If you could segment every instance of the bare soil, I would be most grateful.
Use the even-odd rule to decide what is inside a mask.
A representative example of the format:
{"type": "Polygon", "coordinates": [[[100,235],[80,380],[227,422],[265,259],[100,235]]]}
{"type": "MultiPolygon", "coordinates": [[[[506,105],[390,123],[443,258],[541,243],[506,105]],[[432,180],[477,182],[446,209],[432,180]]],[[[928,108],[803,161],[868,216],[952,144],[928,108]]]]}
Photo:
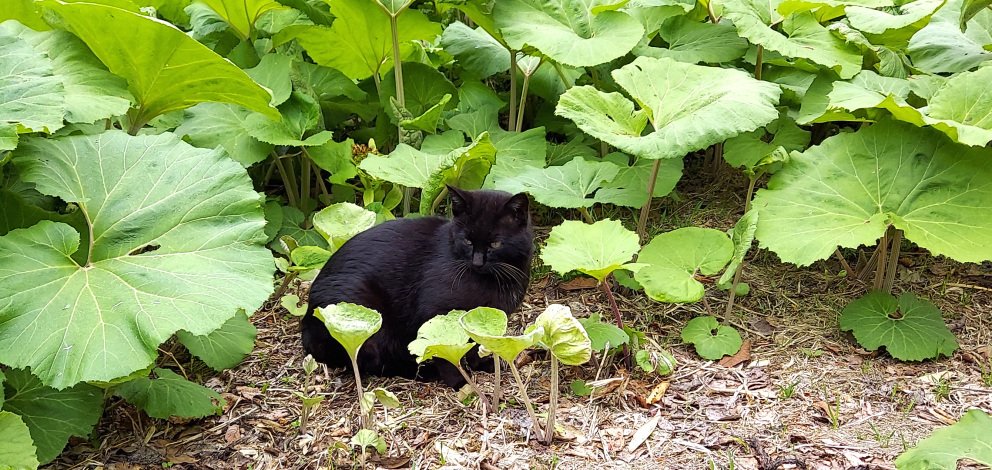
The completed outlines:
{"type": "MultiPolygon", "coordinates": [[[[779,262],[773,253],[753,251],[742,279],[752,287],[727,319],[750,344],[750,355],[732,368],[701,359],[678,336],[686,321],[707,311],[705,304],[671,305],[653,302],[634,292],[617,288],[617,298],[625,319],[646,333],[656,349],[669,349],[680,362],[674,374],[666,377],[628,369],[615,357],[563,370],[558,415],[561,428],[554,444],[547,447],[530,438],[530,423],[520,403],[505,400],[499,412],[483,416],[479,403],[438,384],[370,378],[366,387],[385,387],[400,397],[402,408],[376,412],[378,430],[389,447],[385,455],[368,455],[367,468],[600,469],[701,469],[705,468],[770,469],[892,469],[895,457],[936,428],[952,423],[971,407],[992,412],[992,268],[934,258],[913,246],[903,255],[895,292],[913,292],[940,306],[961,347],[951,358],[906,364],[884,354],[864,351],[837,326],[840,309],[867,290],[870,283],[840,274],[840,263],[834,258],[803,269],[779,262]],[[600,385],[590,398],[571,394],[569,383],[576,378],[600,385]],[[638,445],[634,434],[651,434],[638,445]]],[[[216,374],[184,356],[179,348],[163,347],[166,365],[182,365],[185,373],[222,392],[228,403],[223,415],[189,423],[152,420],[124,403],[112,402],[93,439],[75,441],[50,468],[153,468],[282,469],[361,468],[360,457],[347,443],[357,428],[358,404],[350,372],[333,371],[329,382],[318,372],[307,387],[296,320],[273,301],[252,317],[260,332],[256,349],[238,368],[216,374]],[[300,428],[301,402],[296,391],[325,397],[304,429],[300,428]]],[[[691,181],[680,184],[678,201],[666,199],[658,212],[657,232],[690,225],[728,229],[739,215],[744,187],[738,178],[723,176],[721,181],[691,181]]],[[[534,318],[548,303],[566,303],[579,317],[594,313],[611,316],[604,295],[596,288],[564,289],[574,287],[548,275],[535,279],[524,308],[510,319],[517,327],[534,318]]],[[[534,356],[521,370],[539,412],[546,409],[549,383],[547,362],[534,356]]],[[[705,303],[721,318],[728,296],[711,285],[705,303]]],[[[503,397],[514,396],[515,386],[504,373],[503,397]]],[[[480,386],[492,392],[492,374],[481,374],[480,386]]],[[[597,215],[637,220],[627,212],[597,215]]],[[[305,296],[305,284],[296,288],[305,296]]]]}

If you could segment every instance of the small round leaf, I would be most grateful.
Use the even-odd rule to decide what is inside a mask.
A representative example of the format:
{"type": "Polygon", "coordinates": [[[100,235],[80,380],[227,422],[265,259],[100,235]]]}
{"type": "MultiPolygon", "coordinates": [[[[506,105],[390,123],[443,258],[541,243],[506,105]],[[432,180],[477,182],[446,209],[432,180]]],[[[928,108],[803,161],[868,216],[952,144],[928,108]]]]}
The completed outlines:
{"type": "Polygon", "coordinates": [[[681,335],[682,340],[695,346],[696,351],[701,357],[711,360],[718,360],[724,356],[736,353],[742,345],[742,339],[737,330],[732,327],[718,324],[717,319],[711,316],[702,316],[690,320],[683,329],[681,335]]]}
{"type": "Polygon", "coordinates": [[[566,221],[551,230],[547,243],[541,254],[542,261],[561,275],[576,270],[593,277],[601,282],[614,270],[626,267],[639,246],[637,234],[624,227],[618,220],[606,219],[589,225],[578,221],[566,221]]]}
{"type": "Polygon", "coordinates": [[[917,361],[939,357],[941,354],[950,356],[958,346],[956,339],[944,323],[941,313],[933,304],[910,293],[904,293],[897,299],[891,295],[879,292],[871,292],[849,304],[843,311],[840,320],[840,328],[845,331],[852,331],[858,343],[867,349],[875,350],[883,346],[893,358],[908,361],[917,361]]]}
{"type": "Polygon", "coordinates": [[[350,303],[339,303],[316,308],[315,316],[322,321],[333,338],[339,342],[353,359],[357,358],[357,352],[365,341],[379,330],[382,324],[382,317],[378,312],[363,306],[350,303]]]}

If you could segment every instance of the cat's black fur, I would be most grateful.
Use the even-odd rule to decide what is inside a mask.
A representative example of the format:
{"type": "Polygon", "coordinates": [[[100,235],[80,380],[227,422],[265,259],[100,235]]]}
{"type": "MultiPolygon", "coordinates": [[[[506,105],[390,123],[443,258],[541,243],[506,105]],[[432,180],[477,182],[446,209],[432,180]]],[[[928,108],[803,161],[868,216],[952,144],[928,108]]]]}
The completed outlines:
{"type": "MultiPolygon", "coordinates": [[[[377,310],[382,316],[382,328],[361,347],[358,356],[359,371],[365,374],[439,380],[453,387],[460,387],[465,382],[456,369],[441,359],[418,366],[407,348],[421,325],[434,316],[456,309],[468,310],[482,305],[512,312],[520,306],[527,287],[534,240],[528,210],[529,202],[525,194],[512,195],[499,191],[470,191],[449,187],[453,219],[430,217],[389,221],[359,234],[348,241],[330,258],[312,284],[307,312],[301,323],[303,349],[320,362],[332,367],[347,367],[351,364],[345,351],[330,335],[321,321],[313,315],[315,308],[341,302],[350,302],[377,310]]],[[[468,359],[470,363],[479,359],[472,351],[468,359]]]]}

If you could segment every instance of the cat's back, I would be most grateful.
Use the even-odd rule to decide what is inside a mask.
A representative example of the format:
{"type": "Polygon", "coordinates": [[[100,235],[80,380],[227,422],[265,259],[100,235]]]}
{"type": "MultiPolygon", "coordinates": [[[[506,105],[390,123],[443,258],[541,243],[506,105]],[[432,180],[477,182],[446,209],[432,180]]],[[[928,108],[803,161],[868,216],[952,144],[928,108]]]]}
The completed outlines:
{"type": "Polygon", "coordinates": [[[438,217],[424,217],[409,219],[397,219],[385,222],[360,233],[348,240],[330,259],[322,271],[347,267],[357,267],[361,265],[381,267],[385,265],[402,264],[418,257],[428,256],[434,251],[440,235],[439,230],[448,220],[438,217]]]}

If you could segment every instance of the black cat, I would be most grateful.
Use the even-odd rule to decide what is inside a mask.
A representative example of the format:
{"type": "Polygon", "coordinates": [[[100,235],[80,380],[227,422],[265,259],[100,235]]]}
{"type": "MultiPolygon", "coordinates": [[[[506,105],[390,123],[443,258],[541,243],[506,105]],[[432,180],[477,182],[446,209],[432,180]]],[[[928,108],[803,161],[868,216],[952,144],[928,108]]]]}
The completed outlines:
{"type": "MultiPolygon", "coordinates": [[[[350,302],[377,310],[383,318],[381,329],[364,344],[358,355],[359,371],[365,374],[439,380],[456,388],[465,382],[454,367],[441,359],[418,366],[407,348],[421,325],[434,316],[456,309],[468,310],[482,305],[512,312],[520,306],[528,284],[533,242],[528,209],[529,202],[525,194],[512,195],[499,191],[470,191],[449,187],[453,219],[431,217],[393,220],[362,232],[345,243],[323,267],[311,286],[308,310],[301,323],[303,349],[320,362],[332,367],[347,367],[351,365],[345,351],[330,335],[321,321],[313,315],[315,308],[341,302],[350,302]]],[[[468,358],[469,364],[479,361],[473,350],[468,358]]]]}

